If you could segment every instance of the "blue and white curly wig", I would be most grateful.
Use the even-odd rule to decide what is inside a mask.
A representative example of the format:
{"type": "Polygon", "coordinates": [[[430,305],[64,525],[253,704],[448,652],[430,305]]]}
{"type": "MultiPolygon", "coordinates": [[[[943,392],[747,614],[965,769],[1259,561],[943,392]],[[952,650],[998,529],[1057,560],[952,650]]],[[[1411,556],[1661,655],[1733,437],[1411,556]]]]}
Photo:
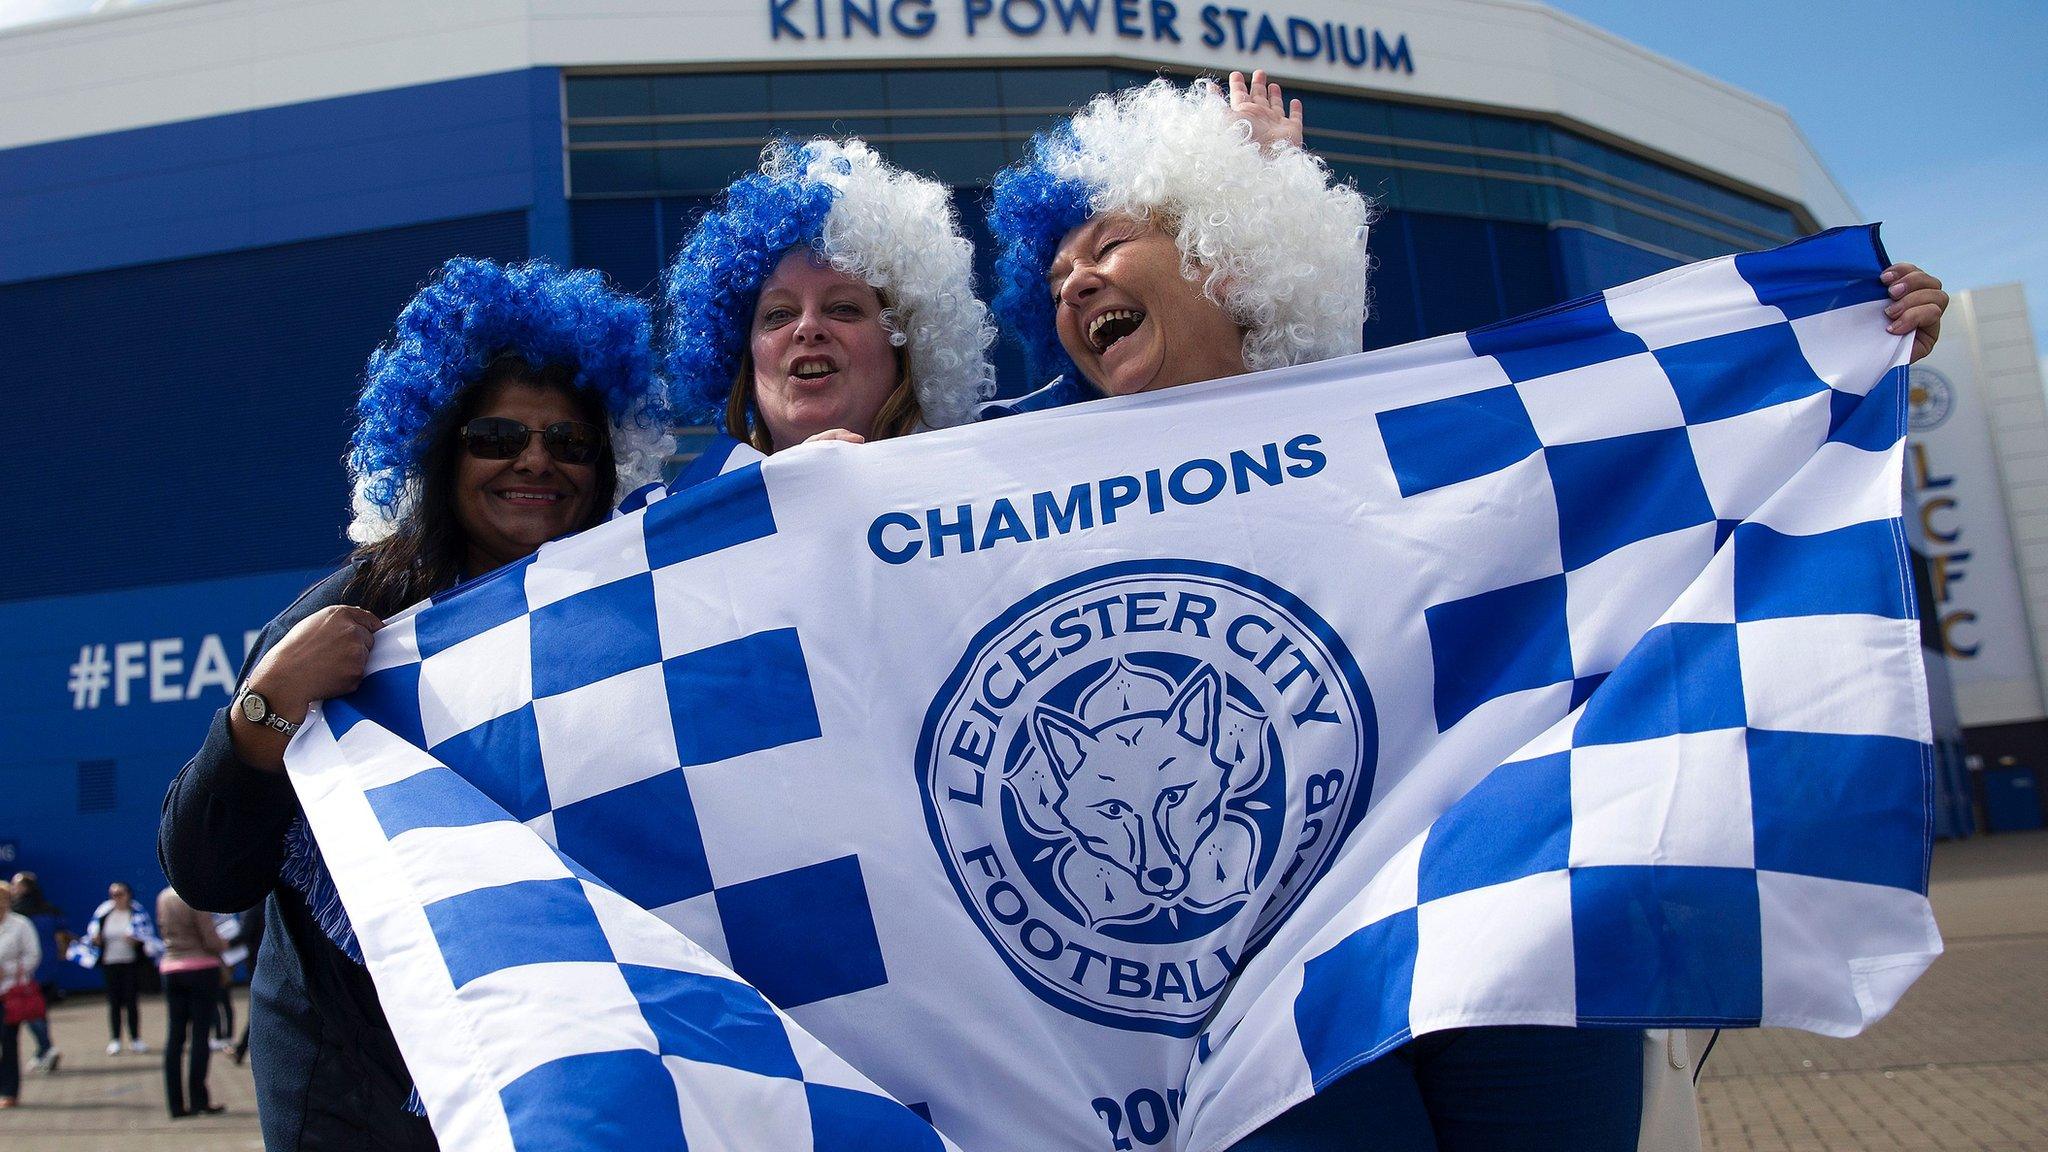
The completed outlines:
{"type": "Polygon", "coordinates": [[[419,496],[422,460],[438,418],[500,354],[516,353],[536,370],[558,364],[572,368],[574,385],[601,400],[610,422],[610,438],[620,495],[659,479],[663,460],[674,452],[669,400],[652,373],[651,323],[646,303],[612,288],[595,270],[565,271],[542,259],[509,266],[485,259],[459,258],[448,260],[399,314],[392,336],[370,357],[347,458],[354,489],[350,538],[362,545],[389,538],[419,496]]]}
{"type": "Polygon", "coordinates": [[[720,423],[751,337],[753,314],[763,284],[789,249],[808,244],[840,272],[876,288],[884,305],[882,321],[906,356],[908,373],[925,425],[939,428],[970,420],[977,403],[994,395],[994,375],[987,355],[995,334],[986,307],[973,291],[972,244],[962,235],[945,186],[891,166],[861,140],[816,139],[802,145],[779,140],[764,150],[760,169],[735,181],[686,239],[664,277],[664,367],[683,414],[699,422],[720,423]]]}
{"type": "Polygon", "coordinates": [[[1312,153],[1293,147],[1261,148],[1212,82],[1198,81],[1185,88],[1157,79],[1146,86],[1098,97],[1066,123],[1033,138],[1028,157],[997,174],[991,197],[988,222],[997,244],[995,311],[1005,330],[1021,343],[1035,381],[1077,371],[1058,341],[1047,274],[1065,233],[1101,214],[1122,214],[1153,221],[1175,237],[1184,274],[1245,329],[1243,355],[1251,372],[1360,351],[1367,296],[1368,228],[1375,215],[1368,201],[1312,153]]]}

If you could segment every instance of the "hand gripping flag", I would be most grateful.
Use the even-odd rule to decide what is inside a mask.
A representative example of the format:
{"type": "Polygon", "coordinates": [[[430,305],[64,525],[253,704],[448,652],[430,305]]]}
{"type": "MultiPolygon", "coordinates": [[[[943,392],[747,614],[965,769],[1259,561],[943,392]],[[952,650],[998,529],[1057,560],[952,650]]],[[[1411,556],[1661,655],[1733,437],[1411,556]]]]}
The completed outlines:
{"type": "Polygon", "coordinates": [[[864,446],[822,445],[735,467],[493,574],[385,627],[360,692],[328,704],[292,745],[290,769],[437,1132],[461,1149],[626,1147],[1222,1149],[1292,1103],[1417,1034],[1476,1025],[1787,1026],[1850,1035],[1882,1015],[1941,948],[1927,906],[1929,728],[1900,505],[1905,339],[1886,334],[1875,230],[1860,227],[1682,269],[1502,325],[1376,353],[864,446]]]}

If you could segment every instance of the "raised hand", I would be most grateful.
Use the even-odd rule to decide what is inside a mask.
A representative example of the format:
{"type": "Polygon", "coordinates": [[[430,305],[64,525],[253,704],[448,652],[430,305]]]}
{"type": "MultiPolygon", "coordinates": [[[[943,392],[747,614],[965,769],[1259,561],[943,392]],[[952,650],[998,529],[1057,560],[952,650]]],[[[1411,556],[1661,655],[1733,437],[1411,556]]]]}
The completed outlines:
{"type": "Polygon", "coordinates": [[[1887,309],[1888,331],[1895,335],[1914,334],[1911,360],[1916,362],[1926,356],[1938,341],[1942,316],[1950,300],[1939,279],[1910,263],[1894,263],[1880,275],[1892,300],[1887,309]]]}
{"type": "Polygon", "coordinates": [[[1231,71],[1228,83],[1228,99],[1232,113],[1251,128],[1252,140],[1262,148],[1271,150],[1283,147],[1302,148],[1304,140],[1303,106],[1299,99],[1285,101],[1280,84],[1269,81],[1264,69],[1257,69],[1248,82],[1242,72],[1231,71]]]}

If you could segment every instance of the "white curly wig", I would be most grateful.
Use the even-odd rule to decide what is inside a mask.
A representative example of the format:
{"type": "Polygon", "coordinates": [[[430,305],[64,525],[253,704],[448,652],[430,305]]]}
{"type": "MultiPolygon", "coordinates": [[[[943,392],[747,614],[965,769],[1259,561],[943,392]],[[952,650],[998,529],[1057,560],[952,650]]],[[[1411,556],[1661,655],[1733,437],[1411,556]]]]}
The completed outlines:
{"type": "Polygon", "coordinates": [[[725,403],[752,328],[752,313],[762,285],[789,247],[810,243],[839,271],[877,288],[887,305],[882,321],[905,354],[925,424],[937,428],[968,421],[978,403],[994,395],[994,374],[987,354],[996,334],[986,306],[973,291],[973,246],[962,234],[946,188],[935,181],[896,169],[860,140],[816,139],[802,145],[780,140],[764,150],[760,170],[731,184],[721,204],[699,221],[665,276],[663,292],[667,313],[665,363],[679,400],[701,418],[713,418],[725,403]]]}
{"type": "Polygon", "coordinates": [[[1318,156],[1294,147],[1262,148],[1213,83],[1199,80],[1185,89],[1160,79],[1143,87],[1098,97],[1065,124],[1034,139],[1029,157],[997,175],[989,220],[999,251],[997,313],[1022,343],[1039,378],[1074,370],[1057,340],[1045,276],[1063,235],[1093,216],[1118,213],[1156,221],[1173,233],[1186,277],[1202,280],[1203,288],[1246,331],[1242,353],[1249,371],[1309,362],[1360,351],[1366,309],[1369,226],[1376,213],[1352,185],[1337,180],[1318,156]]]}

